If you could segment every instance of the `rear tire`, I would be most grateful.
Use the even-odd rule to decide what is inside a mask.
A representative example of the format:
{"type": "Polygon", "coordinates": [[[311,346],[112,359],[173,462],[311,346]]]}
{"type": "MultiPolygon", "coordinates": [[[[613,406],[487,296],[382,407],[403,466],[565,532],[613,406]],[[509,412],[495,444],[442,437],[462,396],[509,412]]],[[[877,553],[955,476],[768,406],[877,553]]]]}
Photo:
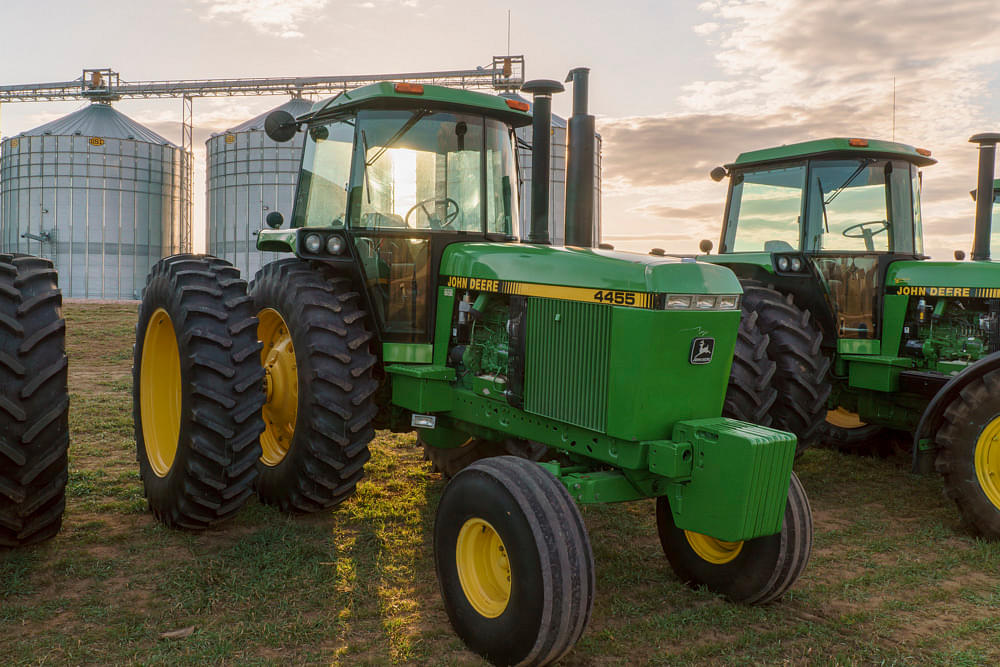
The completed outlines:
{"type": "Polygon", "coordinates": [[[944,421],[935,438],[939,450],[935,467],[943,476],[945,494],[955,501],[963,519],[974,532],[992,539],[1000,538],[1000,406],[997,401],[1000,391],[1000,370],[994,370],[973,381],[956,396],[944,411],[944,421]]]}
{"type": "Polygon", "coordinates": [[[263,455],[258,470],[257,493],[261,500],[286,512],[313,512],[335,506],[352,495],[369,458],[368,444],[374,436],[373,421],[378,410],[373,397],[379,385],[372,375],[377,358],[368,350],[372,335],[365,324],[366,313],[358,307],[360,297],[346,277],[325,277],[322,270],[294,257],[266,264],[258,273],[250,289],[260,321],[259,333],[265,345],[260,354],[267,373],[268,399],[263,411],[267,427],[261,437],[263,455]],[[286,333],[279,335],[268,324],[280,322],[286,333]],[[280,346],[288,346],[289,352],[278,354],[280,346]]]}
{"type": "Polygon", "coordinates": [[[790,481],[783,525],[780,533],[741,542],[726,542],[680,529],[674,524],[668,500],[662,496],[657,499],[657,526],[662,548],[672,568],[681,580],[693,587],[703,586],[736,602],[751,605],[768,603],[781,597],[799,577],[807,564],[811,551],[813,531],[811,509],[803,487],[793,471],[790,481]]]}
{"type": "Polygon", "coordinates": [[[723,416],[764,426],[770,426],[772,421],[769,413],[777,397],[777,390],[771,385],[776,369],[776,364],[767,357],[769,337],[761,332],[757,324],[758,315],[754,312],[744,312],[741,317],[728,386],[723,409],[723,416]]]}
{"type": "Polygon", "coordinates": [[[61,294],[57,284],[57,274],[49,260],[26,256],[0,254],[0,420],[3,434],[0,438],[0,547],[19,547],[37,543],[53,537],[60,530],[65,504],[65,489],[67,480],[68,420],[67,358],[65,352],[65,323],[61,313],[61,294]]]}
{"type": "Polygon", "coordinates": [[[470,464],[485,458],[508,455],[535,462],[542,460],[551,451],[547,446],[537,442],[513,438],[495,441],[478,438],[470,438],[469,442],[460,447],[447,449],[432,446],[420,440],[418,435],[418,440],[423,448],[424,458],[432,463],[432,470],[440,473],[448,480],[470,464]]]}
{"type": "Polygon", "coordinates": [[[140,473],[150,508],[156,518],[171,527],[202,529],[233,516],[252,494],[260,448],[258,438],[263,426],[260,414],[264,398],[256,316],[238,270],[225,261],[211,256],[177,255],[159,261],[150,272],[139,311],[133,370],[133,413],[140,473]]]}
{"type": "Polygon", "coordinates": [[[760,331],[769,337],[768,357],[777,364],[773,385],[782,399],[774,403],[769,413],[772,418],[772,427],[794,433],[798,439],[796,454],[800,454],[817,440],[824,422],[831,387],[826,378],[830,362],[821,351],[822,333],[812,322],[809,312],[799,309],[793,302],[791,295],[783,295],[775,290],[751,284],[744,284],[743,313],[757,312],[760,331]]]}
{"type": "Polygon", "coordinates": [[[442,597],[452,626],[469,648],[497,665],[521,664],[544,665],[556,661],[575,645],[588,624],[594,597],[595,582],[592,551],[580,513],[562,483],[535,463],[504,455],[481,460],[460,471],[446,487],[439,504],[434,529],[434,558],[442,597]]]}

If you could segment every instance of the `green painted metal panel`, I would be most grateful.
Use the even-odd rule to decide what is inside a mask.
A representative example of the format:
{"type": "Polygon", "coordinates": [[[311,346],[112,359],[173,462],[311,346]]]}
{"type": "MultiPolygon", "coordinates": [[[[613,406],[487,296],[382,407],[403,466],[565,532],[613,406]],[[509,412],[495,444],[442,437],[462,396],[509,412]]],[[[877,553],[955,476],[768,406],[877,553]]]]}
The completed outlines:
{"type": "Polygon", "coordinates": [[[297,244],[297,232],[293,229],[263,229],[259,231],[256,242],[258,250],[266,251],[285,252],[295,252],[297,244]]]}
{"type": "Polygon", "coordinates": [[[699,260],[726,266],[737,267],[732,269],[739,274],[739,267],[752,267],[760,269],[768,273],[774,273],[773,258],[773,253],[753,252],[738,252],[704,256],[700,256],[699,260]]]}
{"type": "Polygon", "coordinates": [[[911,359],[885,355],[859,356],[844,355],[843,359],[847,362],[849,370],[849,385],[853,388],[868,389],[885,392],[894,392],[899,390],[899,373],[913,366],[911,359]]]}
{"type": "Polygon", "coordinates": [[[920,166],[927,166],[937,163],[935,159],[922,155],[912,146],[895,142],[869,139],[866,146],[850,146],[850,138],[830,138],[797,143],[741,153],[734,162],[727,167],[737,167],[768,162],[798,159],[830,153],[853,153],[862,156],[869,154],[885,155],[905,159],[920,166]]]}
{"type": "Polygon", "coordinates": [[[886,278],[886,288],[889,294],[909,292],[910,296],[968,297],[970,294],[960,292],[956,293],[954,288],[995,288],[1000,295],[1000,263],[992,262],[901,261],[891,263],[886,278]]]}
{"type": "Polygon", "coordinates": [[[520,281],[550,285],[589,287],[595,289],[684,294],[741,294],[742,290],[735,275],[727,268],[700,261],[684,261],[680,259],[586,248],[571,248],[543,245],[487,243],[456,243],[448,246],[442,256],[440,274],[450,276],[463,276],[495,280],[520,281]]]}
{"type": "Polygon", "coordinates": [[[740,316],[739,312],[648,311],[636,309],[613,308],[611,347],[615,352],[610,372],[607,434],[628,440],[657,440],[667,438],[677,420],[718,416],[721,412],[729,376],[740,316]],[[689,359],[695,338],[713,338],[715,347],[712,359],[708,364],[692,364],[689,359]]]}
{"type": "Polygon", "coordinates": [[[602,433],[606,430],[610,337],[612,308],[608,306],[550,299],[529,298],[527,304],[525,386],[525,411],[544,416],[602,433]]]}
{"type": "Polygon", "coordinates": [[[838,339],[837,343],[838,353],[845,354],[867,354],[876,355],[880,354],[881,346],[879,340],[857,339],[838,339]]]}
{"type": "Polygon", "coordinates": [[[424,84],[422,94],[400,93],[395,91],[395,82],[380,82],[361,87],[315,103],[307,116],[314,115],[321,117],[363,107],[372,108],[383,106],[399,108],[403,105],[416,107],[428,106],[476,111],[505,120],[515,126],[530,125],[532,117],[530,113],[516,110],[508,106],[505,98],[474,91],[424,84]]]}
{"type": "Polygon", "coordinates": [[[387,343],[382,344],[383,362],[388,363],[392,362],[407,363],[428,364],[432,363],[433,357],[433,345],[429,344],[403,343],[387,343]]]}

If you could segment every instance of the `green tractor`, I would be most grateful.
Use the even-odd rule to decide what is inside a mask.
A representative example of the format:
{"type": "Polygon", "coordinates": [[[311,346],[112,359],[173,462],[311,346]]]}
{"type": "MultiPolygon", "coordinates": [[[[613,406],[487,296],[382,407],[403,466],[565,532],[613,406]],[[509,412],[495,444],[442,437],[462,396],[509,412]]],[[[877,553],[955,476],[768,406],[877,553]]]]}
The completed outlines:
{"type": "MultiPolygon", "coordinates": [[[[761,330],[769,335],[768,355],[778,364],[774,382],[784,398],[771,409],[772,425],[798,434],[800,447],[822,436],[847,450],[884,436],[884,428],[911,433],[914,472],[929,472],[934,466],[943,476],[946,491],[974,531],[990,537],[1000,537],[1000,267],[990,262],[990,213],[997,134],[978,134],[970,140],[980,146],[978,200],[972,262],[930,261],[923,253],[920,201],[921,168],[936,163],[928,151],[896,143],[855,138],[812,141],[740,154],[734,163],[712,170],[714,180],[730,179],[719,254],[704,259],[729,267],[738,275],[744,288],[743,313],[755,313],[761,330]]],[[[702,241],[702,252],[711,251],[711,242],[702,241]]]]}
{"type": "MultiPolygon", "coordinates": [[[[258,249],[289,254],[259,270],[249,289],[235,268],[216,258],[188,254],[166,258],[151,271],[140,309],[135,349],[134,408],[140,470],[151,511],[170,527],[203,528],[232,515],[252,495],[289,513],[329,509],[351,496],[363,473],[376,422],[418,434],[430,457],[452,473],[437,510],[432,544],[440,589],[452,626],[471,649],[497,663],[546,664],[570,651],[589,621],[595,586],[592,550],[578,504],[656,499],[657,525],[664,552],[681,579],[751,605],[778,599],[799,578],[811,551],[812,522],[807,497],[792,471],[795,436],[723,416],[762,417],[776,396],[766,385],[774,370],[754,316],[740,319],[740,285],[732,271],[709,263],[548,244],[546,167],[533,164],[536,209],[524,242],[518,235],[518,178],[513,129],[533,123],[535,160],[547,159],[552,94],[563,89],[557,81],[533,81],[524,86],[535,98],[533,117],[523,101],[428,85],[377,83],[324,100],[299,119],[278,111],[265,124],[270,138],[285,142],[301,130],[307,134],[290,227],[276,211],[258,237],[258,249]]],[[[594,118],[586,113],[586,69],[572,71],[577,112],[571,122],[567,238],[591,239],[594,118]]]]}
{"type": "Polygon", "coordinates": [[[0,549],[31,545],[53,537],[60,530],[65,504],[69,442],[68,419],[67,357],[65,351],[65,323],[61,311],[61,293],[57,284],[57,274],[51,261],[22,254],[0,254],[0,549]]]}

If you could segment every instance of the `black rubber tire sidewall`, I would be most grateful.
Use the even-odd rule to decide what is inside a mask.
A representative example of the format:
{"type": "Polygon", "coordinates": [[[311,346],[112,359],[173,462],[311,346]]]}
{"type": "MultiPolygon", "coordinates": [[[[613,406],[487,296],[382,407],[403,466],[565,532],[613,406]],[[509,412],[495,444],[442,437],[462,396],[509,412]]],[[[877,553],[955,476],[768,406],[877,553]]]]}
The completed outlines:
{"type": "Polygon", "coordinates": [[[540,556],[531,527],[526,517],[518,510],[506,512],[505,508],[517,508],[517,503],[505,488],[494,478],[470,469],[455,477],[446,488],[439,505],[434,530],[434,551],[437,574],[445,607],[453,626],[469,647],[497,664],[517,664],[535,643],[542,620],[542,581],[540,556]],[[510,561],[512,584],[510,601],[502,614],[493,620],[483,617],[467,602],[458,577],[456,562],[456,545],[459,532],[467,520],[474,517],[488,521],[498,533],[506,548],[510,561]]]}

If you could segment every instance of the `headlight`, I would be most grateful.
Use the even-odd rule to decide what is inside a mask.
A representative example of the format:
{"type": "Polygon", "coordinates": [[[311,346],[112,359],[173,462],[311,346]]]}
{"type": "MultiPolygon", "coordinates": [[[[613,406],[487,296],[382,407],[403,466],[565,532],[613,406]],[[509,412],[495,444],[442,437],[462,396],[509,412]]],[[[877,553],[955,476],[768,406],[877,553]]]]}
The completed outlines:
{"type": "Polygon", "coordinates": [[[339,236],[334,235],[329,238],[326,243],[326,249],[329,254],[336,255],[340,255],[344,248],[344,240],[339,236]]]}
{"type": "Polygon", "coordinates": [[[714,296],[704,295],[700,295],[696,297],[695,305],[696,309],[709,310],[715,307],[716,300],[714,296]]]}
{"type": "Polygon", "coordinates": [[[790,265],[793,272],[797,272],[801,271],[803,267],[802,268],[802,263],[801,258],[795,257],[791,259],[790,265]]]}
{"type": "Polygon", "coordinates": [[[739,306],[739,296],[735,295],[730,296],[719,296],[717,307],[721,310],[736,310],[739,306]]]}
{"type": "Polygon", "coordinates": [[[787,257],[779,257],[777,260],[777,268],[781,271],[789,271],[789,261],[787,257]]]}
{"type": "Polygon", "coordinates": [[[688,309],[691,307],[692,297],[691,295],[668,295],[666,306],[667,309],[688,309]]]}
{"type": "Polygon", "coordinates": [[[304,244],[307,251],[311,253],[318,253],[322,246],[322,239],[319,234],[309,234],[305,237],[304,244]]]}

